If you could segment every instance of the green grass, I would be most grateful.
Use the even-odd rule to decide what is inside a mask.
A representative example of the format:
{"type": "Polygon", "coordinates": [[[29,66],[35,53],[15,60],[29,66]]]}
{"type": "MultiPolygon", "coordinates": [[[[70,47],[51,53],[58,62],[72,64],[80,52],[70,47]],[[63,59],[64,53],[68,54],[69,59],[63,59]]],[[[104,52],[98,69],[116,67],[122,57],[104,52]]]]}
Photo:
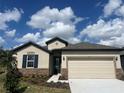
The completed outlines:
{"type": "MultiPolygon", "coordinates": [[[[31,84],[27,82],[21,81],[23,82],[20,82],[21,87],[20,85],[22,92],[24,89],[24,92],[22,93],[70,93],[70,89],[54,88],[48,87],[32,84],[31,84]],[[23,88],[23,89],[22,90],[22,88],[23,88]]],[[[0,74],[0,93],[5,93],[5,91],[3,87],[4,82],[3,82],[5,78],[5,74],[0,74]]]]}

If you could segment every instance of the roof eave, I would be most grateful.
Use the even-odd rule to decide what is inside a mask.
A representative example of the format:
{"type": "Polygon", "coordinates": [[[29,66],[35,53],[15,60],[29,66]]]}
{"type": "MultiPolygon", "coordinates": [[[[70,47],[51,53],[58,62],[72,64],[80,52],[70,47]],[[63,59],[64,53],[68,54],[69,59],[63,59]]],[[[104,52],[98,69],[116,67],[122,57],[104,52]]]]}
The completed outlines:
{"type": "Polygon", "coordinates": [[[123,49],[55,49],[52,51],[123,51],[123,49]]]}
{"type": "Polygon", "coordinates": [[[67,47],[68,43],[68,42],[60,38],[56,37],[52,39],[47,41],[46,43],[47,45],[52,42],[56,40],[60,41],[66,44],[67,47]]]}
{"type": "Polygon", "coordinates": [[[28,45],[32,45],[46,52],[51,53],[50,51],[45,49],[38,45],[32,42],[29,42],[23,45],[18,47],[11,50],[13,52],[17,52],[23,49],[24,48],[30,46],[28,45]]]}

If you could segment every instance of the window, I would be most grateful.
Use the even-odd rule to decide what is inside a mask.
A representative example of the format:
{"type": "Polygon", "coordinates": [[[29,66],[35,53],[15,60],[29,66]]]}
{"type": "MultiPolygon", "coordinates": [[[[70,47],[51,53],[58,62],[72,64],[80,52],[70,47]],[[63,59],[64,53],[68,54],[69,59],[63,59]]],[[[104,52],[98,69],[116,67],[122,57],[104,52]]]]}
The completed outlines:
{"type": "Polygon", "coordinates": [[[30,67],[28,68],[32,67],[30,68],[34,67],[35,57],[35,55],[27,55],[27,60],[26,64],[27,62],[26,67],[30,67]]]}

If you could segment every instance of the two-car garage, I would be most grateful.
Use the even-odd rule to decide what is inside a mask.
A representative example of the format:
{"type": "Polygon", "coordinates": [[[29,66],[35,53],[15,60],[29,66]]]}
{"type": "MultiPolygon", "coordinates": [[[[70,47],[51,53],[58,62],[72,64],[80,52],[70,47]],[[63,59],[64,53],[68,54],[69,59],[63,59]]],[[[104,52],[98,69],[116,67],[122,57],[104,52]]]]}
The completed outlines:
{"type": "Polygon", "coordinates": [[[67,61],[68,67],[67,65],[68,71],[68,78],[71,79],[109,79],[116,78],[115,69],[115,63],[113,57],[81,57],[77,56],[79,57],[68,57],[67,61]]]}

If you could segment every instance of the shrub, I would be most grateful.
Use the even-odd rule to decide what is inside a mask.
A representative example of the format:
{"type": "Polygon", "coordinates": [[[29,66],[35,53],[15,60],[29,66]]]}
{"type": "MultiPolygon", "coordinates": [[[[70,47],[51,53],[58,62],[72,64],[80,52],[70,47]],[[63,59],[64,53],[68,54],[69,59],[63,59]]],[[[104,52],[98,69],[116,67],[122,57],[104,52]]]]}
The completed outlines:
{"type": "Polygon", "coordinates": [[[6,75],[5,86],[7,93],[19,93],[18,89],[19,87],[19,78],[20,78],[18,74],[18,70],[10,70],[12,71],[8,71],[6,75]]]}
{"type": "Polygon", "coordinates": [[[19,85],[19,81],[20,75],[19,77],[20,74],[18,70],[16,65],[16,61],[14,57],[12,55],[14,54],[10,51],[1,50],[0,55],[1,60],[0,61],[0,65],[6,68],[5,72],[6,70],[6,76],[4,86],[6,90],[6,93],[19,93],[18,89],[19,85]]]}

